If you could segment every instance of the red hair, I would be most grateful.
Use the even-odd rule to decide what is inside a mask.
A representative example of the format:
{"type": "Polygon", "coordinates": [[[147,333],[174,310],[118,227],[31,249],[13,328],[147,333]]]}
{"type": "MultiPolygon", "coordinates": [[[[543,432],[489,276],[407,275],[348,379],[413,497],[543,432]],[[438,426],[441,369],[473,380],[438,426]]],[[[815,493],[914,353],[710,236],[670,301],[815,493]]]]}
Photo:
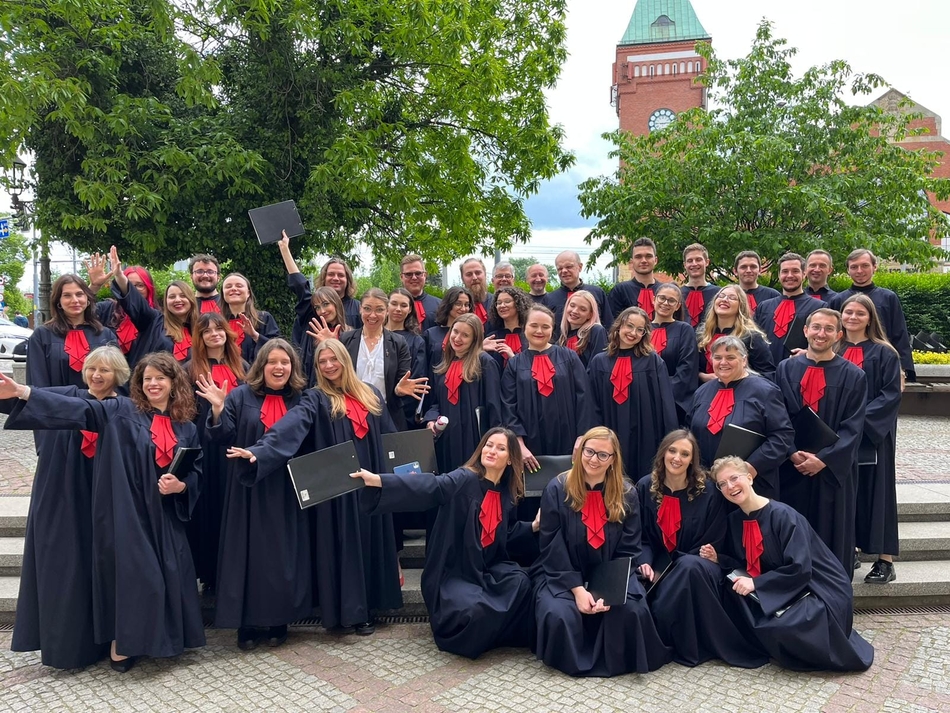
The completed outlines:
{"type": "Polygon", "coordinates": [[[155,289],[153,280],[150,274],[146,268],[139,266],[131,266],[123,270],[123,274],[127,276],[133,273],[139,276],[142,280],[146,287],[146,299],[149,306],[155,308],[155,289]]]}

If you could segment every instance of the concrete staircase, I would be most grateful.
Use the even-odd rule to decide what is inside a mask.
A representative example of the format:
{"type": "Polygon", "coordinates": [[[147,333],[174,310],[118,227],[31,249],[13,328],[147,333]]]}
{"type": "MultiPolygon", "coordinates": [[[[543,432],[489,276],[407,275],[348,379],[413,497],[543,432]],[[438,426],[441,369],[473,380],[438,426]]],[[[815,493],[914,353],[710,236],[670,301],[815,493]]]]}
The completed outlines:
{"type": "MultiPolygon", "coordinates": [[[[868,585],[863,581],[872,557],[865,558],[865,564],[854,575],[855,609],[868,609],[950,605],[950,484],[902,483],[898,487],[901,553],[896,565],[897,580],[886,585],[868,585]]],[[[23,557],[24,538],[29,497],[0,497],[0,623],[11,623],[14,617],[23,557]]],[[[417,537],[407,538],[401,557],[405,578],[403,609],[389,613],[404,616],[426,615],[420,589],[421,568],[423,563],[425,540],[420,532],[417,537]]]]}

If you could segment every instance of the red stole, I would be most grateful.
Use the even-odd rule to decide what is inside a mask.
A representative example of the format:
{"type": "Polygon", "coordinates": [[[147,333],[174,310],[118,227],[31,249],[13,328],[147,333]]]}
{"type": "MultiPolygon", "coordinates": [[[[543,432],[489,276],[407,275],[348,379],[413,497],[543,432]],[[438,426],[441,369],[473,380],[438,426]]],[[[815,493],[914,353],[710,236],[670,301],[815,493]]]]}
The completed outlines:
{"type": "Polygon", "coordinates": [[[819,301],[822,300],[822,296],[819,294],[816,293],[808,295],[814,299],[819,300],[819,301]]]}
{"type": "Polygon", "coordinates": [[[126,313],[116,330],[116,335],[118,339],[120,348],[123,354],[127,354],[138,335],[139,331],[126,313]]]}
{"type": "Polygon", "coordinates": [[[613,386],[613,400],[618,404],[622,404],[626,402],[629,396],[628,389],[633,380],[633,375],[630,356],[622,356],[617,358],[611,372],[610,381],[613,386]]]}
{"type": "Polygon", "coordinates": [[[173,354],[177,361],[184,361],[188,359],[192,343],[191,331],[185,326],[182,331],[182,341],[174,343],[173,354]]]}
{"type": "Polygon", "coordinates": [[[793,299],[783,298],[776,309],[773,316],[773,321],[774,325],[773,330],[774,335],[779,338],[783,338],[787,334],[788,330],[796,315],[796,304],[793,299]]]}
{"type": "Polygon", "coordinates": [[[578,337],[575,333],[575,335],[569,337],[566,341],[565,346],[569,349],[577,353],[578,337]]]}
{"type": "Polygon", "coordinates": [[[236,387],[239,383],[238,379],[231,368],[226,364],[219,363],[211,365],[211,370],[212,380],[218,388],[222,388],[226,380],[227,382],[229,391],[236,387]]]}
{"type": "Polygon", "coordinates": [[[490,546],[494,541],[497,528],[502,519],[502,511],[500,491],[488,489],[485,494],[480,507],[479,520],[482,529],[480,541],[483,548],[490,546]]]}
{"type": "Polygon", "coordinates": [[[447,400],[454,405],[458,405],[460,387],[463,380],[462,373],[462,365],[461,361],[456,359],[451,362],[445,375],[444,381],[447,391],[447,400]]]}
{"type": "Polygon", "coordinates": [[[246,335],[241,324],[241,318],[233,318],[229,320],[229,325],[235,334],[236,340],[236,344],[240,347],[245,339],[246,335]]]}
{"type": "Polygon", "coordinates": [[[282,396],[274,394],[265,395],[260,414],[260,419],[263,424],[266,432],[268,430],[287,413],[286,404],[282,396]]]}
{"type": "Polygon", "coordinates": [[[864,354],[863,347],[859,346],[849,346],[845,351],[843,355],[844,359],[854,364],[858,367],[863,369],[864,361],[864,354]]]}
{"type": "Polygon", "coordinates": [[[708,412],[709,418],[707,424],[707,428],[710,433],[715,435],[722,431],[727,417],[733,412],[735,404],[735,398],[734,389],[728,386],[721,386],[719,390],[714,397],[709,407],[708,412]]]}
{"type": "Polygon", "coordinates": [[[645,311],[652,322],[655,312],[655,294],[648,286],[640,289],[637,302],[639,307],[645,311]]]}
{"type": "Polygon", "coordinates": [[[173,459],[174,450],[177,443],[177,438],[174,432],[170,418],[167,416],[159,414],[154,414],[150,428],[151,439],[155,447],[155,462],[161,468],[165,468],[170,465],[173,459]]]}
{"type": "Polygon", "coordinates": [[[607,515],[602,490],[589,490],[586,494],[585,502],[581,510],[582,521],[587,528],[587,539],[590,546],[595,549],[599,549],[605,542],[604,528],[607,522],[607,515]]]}
{"type": "Polygon", "coordinates": [[[81,430],[82,437],[81,452],[87,458],[93,458],[96,452],[98,433],[84,430],[81,430]]]}
{"type": "Polygon", "coordinates": [[[661,325],[655,327],[652,332],[651,339],[652,343],[657,354],[661,354],[666,347],[668,342],[667,330],[666,326],[661,325]]]}
{"type": "Polygon", "coordinates": [[[691,326],[696,327],[702,315],[705,305],[702,288],[690,289],[686,297],[685,304],[690,317],[691,326]]]}
{"type": "Polygon", "coordinates": [[[64,352],[69,356],[69,367],[74,371],[82,373],[83,364],[90,350],[90,348],[85,334],[82,329],[70,329],[66,334],[64,340],[64,352]]]}
{"type": "Polygon", "coordinates": [[[348,395],[345,395],[346,413],[347,418],[350,420],[352,428],[357,439],[363,439],[367,434],[369,430],[368,419],[368,409],[358,400],[348,395]]]}
{"type": "Polygon", "coordinates": [[[800,384],[800,389],[802,396],[802,402],[804,407],[809,407],[818,413],[820,401],[825,392],[826,384],[824,369],[816,366],[808,366],[800,384]]]}
{"type": "Polygon", "coordinates": [[[746,557],[746,569],[751,577],[758,577],[761,573],[760,558],[764,551],[763,539],[759,525],[756,520],[743,520],[743,527],[742,542],[746,557]]]}
{"type": "Polygon", "coordinates": [[[531,371],[532,375],[537,385],[538,392],[543,396],[548,397],[553,393],[554,389],[553,379],[555,375],[555,369],[547,354],[538,354],[534,356],[531,371]]]}
{"type": "MultiPolygon", "coordinates": [[[[504,336],[505,343],[510,347],[514,354],[519,354],[522,350],[522,340],[520,334],[514,333],[509,333],[504,336]]],[[[505,359],[507,362],[507,355],[505,355],[505,359]]]]}
{"type": "Polygon", "coordinates": [[[749,293],[746,293],[747,301],[750,311],[754,313],[757,306],[757,302],[753,294],[749,293]]]}
{"type": "Polygon", "coordinates": [[[200,313],[203,314],[211,312],[215,312],[220,313],[220,308],[217,297],[204,300],[199,300],[200,304],[200,313]]]}
{"type": "Polygon", "coordinates": [[[414,306],[416,316],[421,329],[421,327],[426,318],[426,314],[422,299],[418,299],[412,298],[414,306]]]}
{"type": "Polygon", "coordinates": [[[487,321],[488,316],[487,311],[483,303],[476,302],[472,311],[480,320],[484,325],[487,321]]]}
{"type": "Polygon", "coordinates": [[[669,553],[674,551],[677,544],[678,531],[680,530],[682,521],[680,500],[674,496],[670,495],[664,495],[657,514],[657,522],[662,534],[663,543],[669,553]]]}

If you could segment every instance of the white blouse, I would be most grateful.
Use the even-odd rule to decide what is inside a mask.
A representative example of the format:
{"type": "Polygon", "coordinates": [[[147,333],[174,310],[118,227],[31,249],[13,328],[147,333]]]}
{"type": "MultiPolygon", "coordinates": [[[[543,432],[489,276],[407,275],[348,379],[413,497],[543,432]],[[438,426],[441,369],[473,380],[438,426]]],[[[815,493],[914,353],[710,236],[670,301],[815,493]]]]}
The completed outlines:
{"type": "Polygon", "coordinates": [[[384,402],[386,401],[386,390],[385,385],[383,336],[381,337],[374,349],[370,350],[365,339],[361,336],[356,368],[357,374],[361,381],[376,387],[380,393],[384,402]]]}

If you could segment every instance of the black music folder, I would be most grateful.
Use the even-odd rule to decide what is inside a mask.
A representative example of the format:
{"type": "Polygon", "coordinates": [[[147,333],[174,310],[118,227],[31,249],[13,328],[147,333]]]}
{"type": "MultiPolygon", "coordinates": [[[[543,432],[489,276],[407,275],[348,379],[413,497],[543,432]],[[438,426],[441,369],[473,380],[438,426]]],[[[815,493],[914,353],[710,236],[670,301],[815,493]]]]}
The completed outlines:
{"type": "Polygon", "coordinates": [[[625,604],[632,563],[632,557],[623,557],[598,564],[593,569],[586,587],[596,601],[602,599],[607,606],[621,606],[625,604]]]}
{"type": "Polygon", "coordinates": [[[766,438],[763,434],[732,424],[727,424],[723,429],[722,436],[714,460],[728,456],[734,456],[746,460],[765,442],[766,438]]]}
{"type": "Polygon", "coordinates": [[[571,469],[572,465],[572,455],[558,455],[556,456],[535,456],[540,467],[538,471],[532,473],[525,470],[524,475],[525,497],[540,497],[549,482],[560,474],[571,469]]]}
{"type": "Polygon", "coordinates": [[[288,237],[293,238],[304,234],[304,229],[294,201],[289,200],[248,210],[248,214],[258,240],[261,245],[278,242],[282,237],[282,231],[286,231],[288,237]]]}
{"type": "Polygon", "coordinates": [[[384,461],[384,471],[395,473],[439,473],[434,446],[434,436],[427,428],[409,431],[382,434],[382,448],[384,461]]]}
{"type": "Polygon", "coordinates": [[[795,349],[807,349],[808,345],[804,332],[805,325],[805,321],[802,317],[796,316],[791,323],[783,340],[783,344],[788,353],[792,354],[795,349]]]}
{"type": "Polygon", "coordinates": [[[349,477],[361,467],[352,441],[347,441],[331,447],[291,459],[287,464],[288,469],[301,510],[365,487],[362,479],[349,477]]]}
{"type": "Polygon", "coordinates": [[[167,472],[179,479],[190,471],[194,466],[196,461],[202,452],[203,448],[190,448],[182,447],[177,449],[167,472]]]}
{"type": "Polygon", "coordinates": [[[660,581],[671,571],[674,561],[667,551],[663,548],[656,556],[652,566],[655,576],[653,582],[647,581],[643,582],[648,597],[652,595],[660,581]]]}
{"type": "Polygon", "coordinates": [[[835,444],[839,439],[838,434],[822,421],[816,412],[809,407],[803,407],[791,421],[795,432],[795,443],[796,449],[816,454],[821,450],[835,444]]]}

